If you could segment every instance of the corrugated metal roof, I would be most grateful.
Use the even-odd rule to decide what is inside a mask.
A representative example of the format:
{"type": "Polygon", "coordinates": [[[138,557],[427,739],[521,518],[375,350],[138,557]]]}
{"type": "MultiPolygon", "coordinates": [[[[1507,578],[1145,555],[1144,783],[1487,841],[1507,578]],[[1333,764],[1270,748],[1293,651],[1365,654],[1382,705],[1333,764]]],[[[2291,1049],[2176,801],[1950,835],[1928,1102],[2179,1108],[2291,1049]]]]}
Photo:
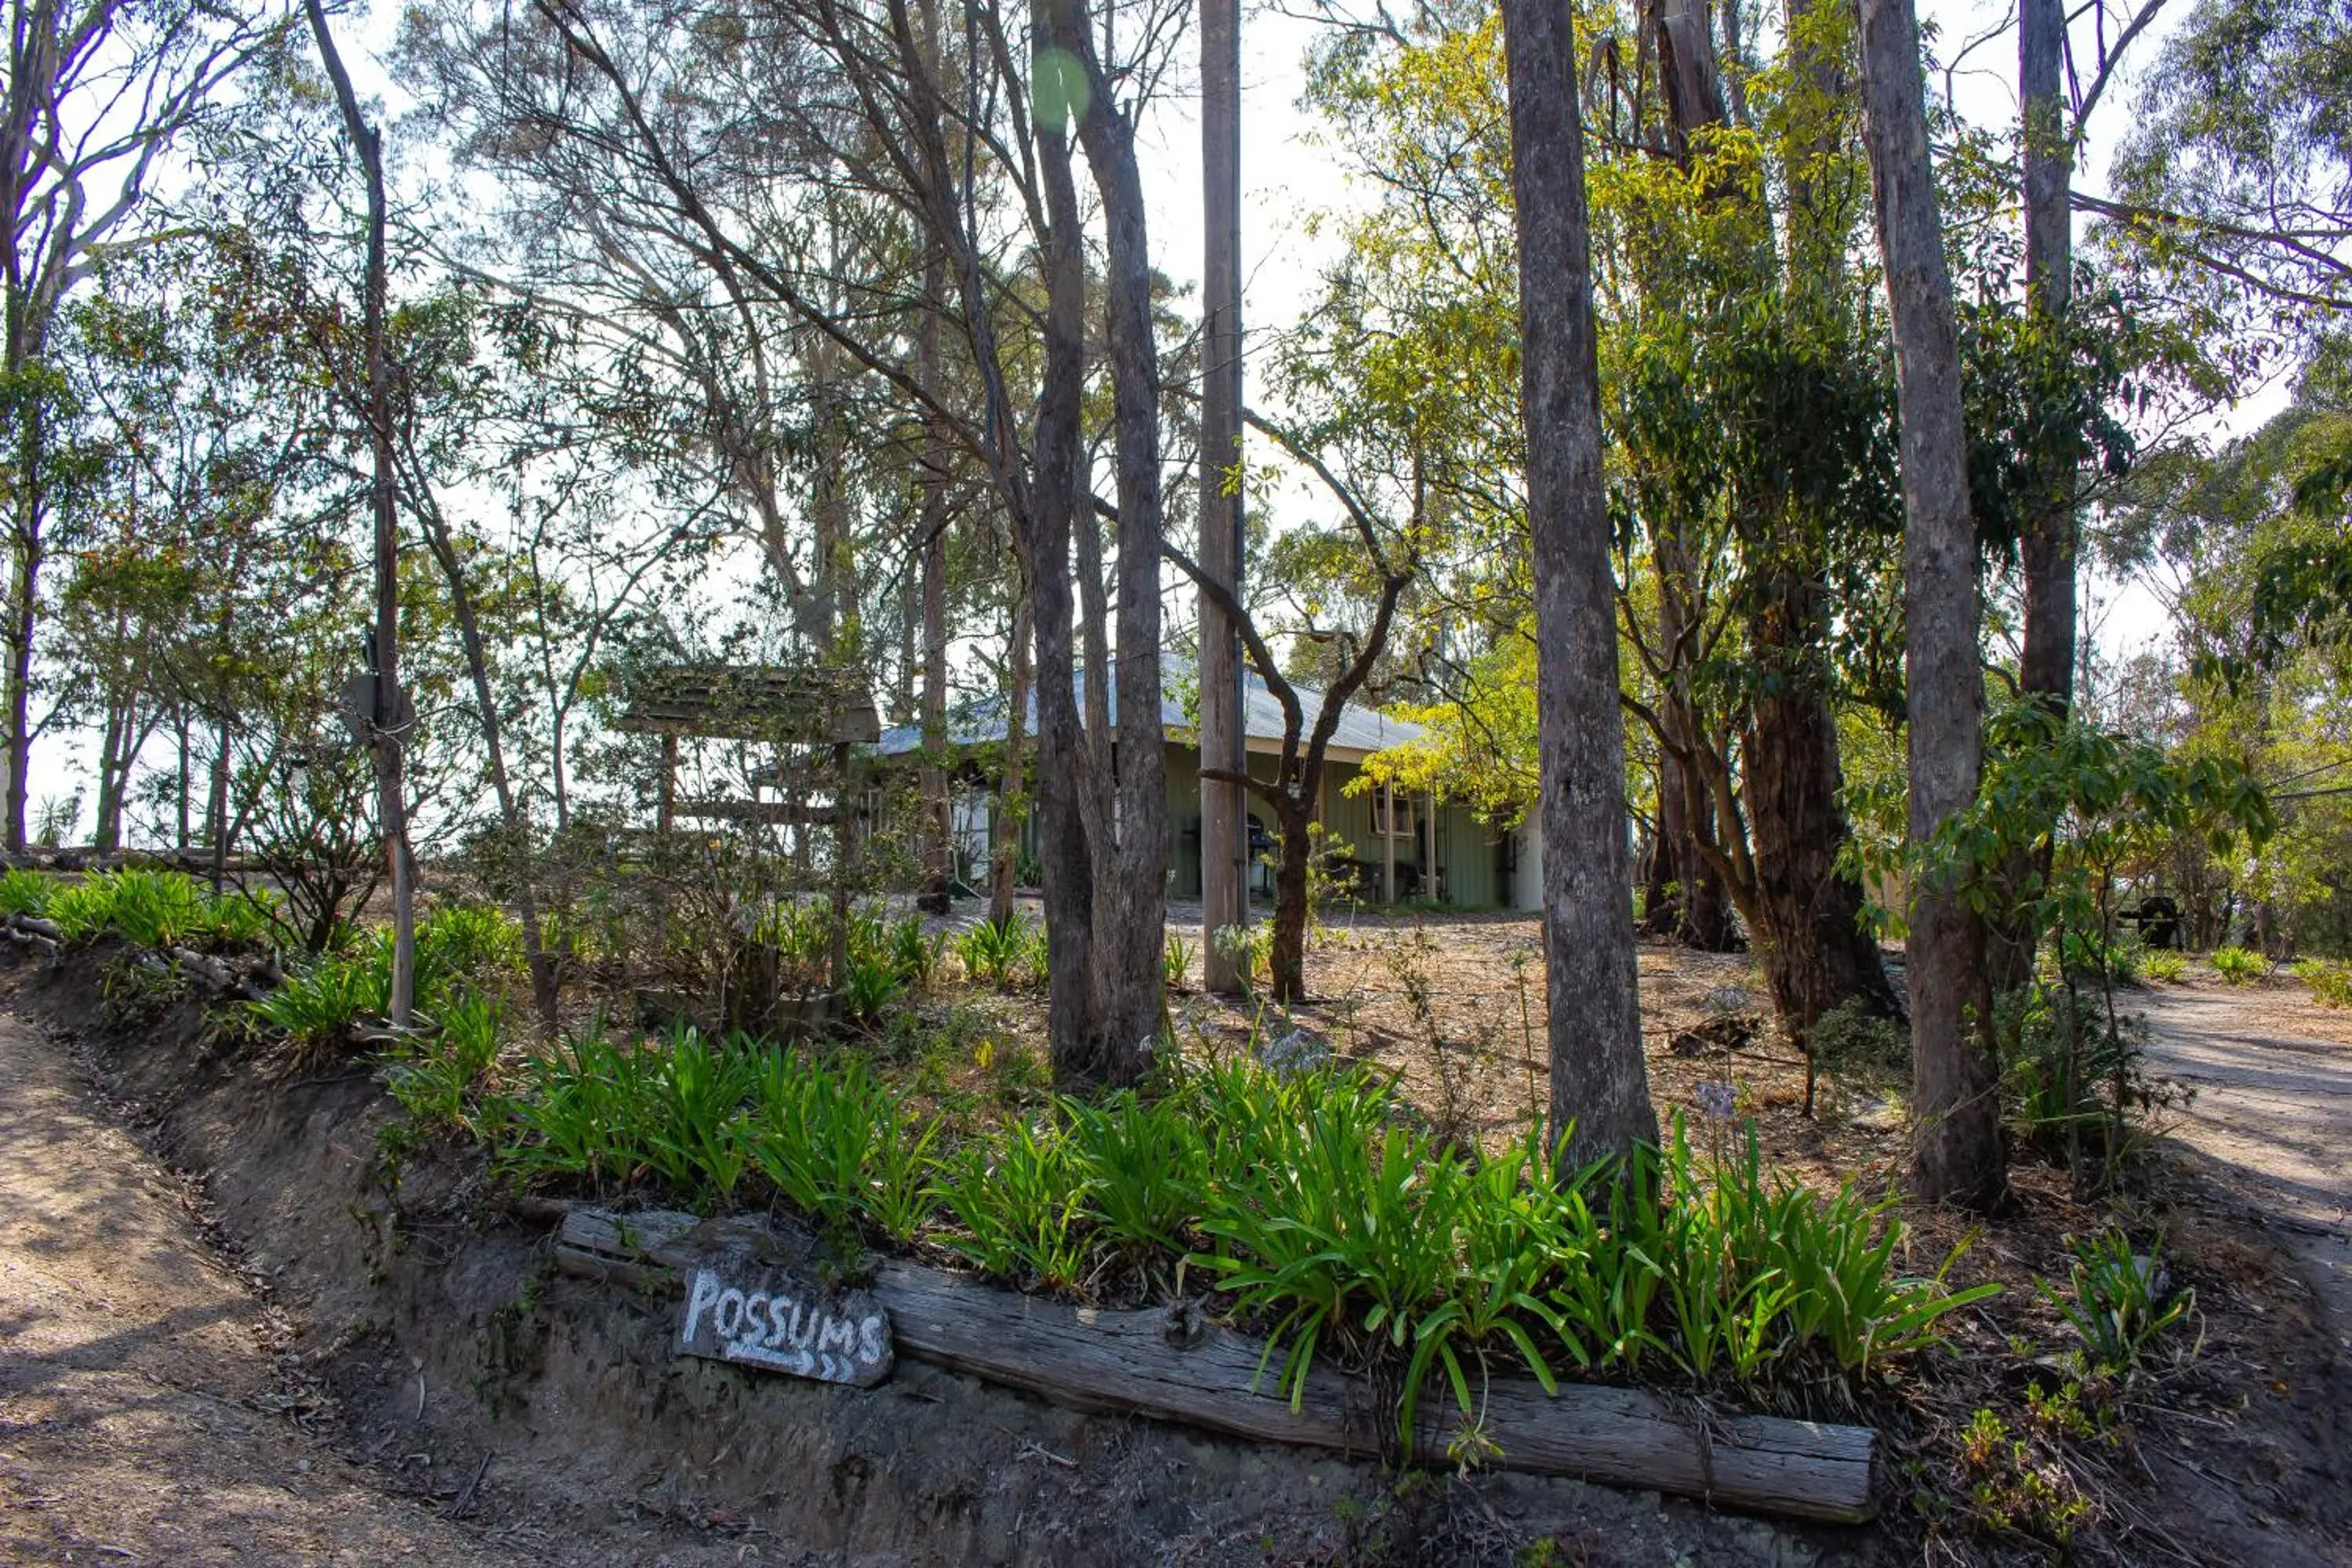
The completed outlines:
{"type": "MultiPolygon", "coordinates": [[[[1402,744],[1421,735],[1420,727],[1351,702],[1343,708],[1329,743],[1337,752],[1369,752],[1402,744]]],[[[1286,725],[1282,706],[1255,670],[1250,670],[1245,686],[1245,733],[1250,740],[1279,746],[1286,725]]],[[[949,718],[949,743],[959,748],[1001,741],[1005,735],[1002,700],[991,699],[949,718]]],[[[1194,677],[1192,661],[1171,656],[1163,658],[1161,718],[1163,732],[1187,731],[1192,726],[1182,696],[1194,677]]],[[[884,730],[875,750],[884,756],[907,754],[921,748],[920,726],[900,725],[884,730]]],[[[1321,689],[1293,683],[1303,711],[1302,746],[1312,730],[1325,694],[1321,689]]],[[[1036,725],[1035,693],[1029,695],[1025,732],[1034,736],[1036,725]]],[[[1116,686],[1110,689],[1110,721],[1118,722],[1116,686]]],[[[1078,671],[1077,691],[1083,711],[1085,671],[1078,671]]]]}

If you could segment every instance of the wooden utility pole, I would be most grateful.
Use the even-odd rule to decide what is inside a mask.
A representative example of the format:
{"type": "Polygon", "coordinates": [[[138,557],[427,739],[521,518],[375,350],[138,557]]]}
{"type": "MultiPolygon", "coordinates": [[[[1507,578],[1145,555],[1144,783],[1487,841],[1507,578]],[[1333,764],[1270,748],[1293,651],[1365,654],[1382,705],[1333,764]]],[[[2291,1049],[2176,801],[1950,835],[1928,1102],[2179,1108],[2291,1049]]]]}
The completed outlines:
{"type": "Polygon", "coordinates": [[[1519,270],[1522,395],[1528,451],[1527,487],[1538,654],[1538,691],[1551,1136],[1566,1136],[1563,1171],[1601,1156],[1622,1157],[1659,1135],[1642,1051],[1619,690],[1619,658],[1610,521],[1606,511],[1581,131],[1570,9],[1553,0],[1503,0],[1519,270]]]}
{"type": "Polygon", "coordinates": [[[386,349],[387,210],[380,132],[366,122],[319,0],[306,0],[307,15],[365,180],[367,235],[363,319],[367,417],[373,463],[371,490],[377,606],[370,649],[373,688],[372,711],[358,716],[373,753],[378,783],[380,827],[389,862],[394,897],[394,950],[389,1013],[394,1027],[407,1026],[415,1000],[415,872],[406,831],[403,759],[404,735],[411,716],[398,680],[398,542],[390,369],[386,349]]]}
{"type": "MultiPolygon", "coordinates": [[[[1199,561],[1202,572],[1241,600],[1244,503],[1233,469],[1241,459],[1244,388],[1241,326],[1239,0],[1202,0],[1204,305],[1199,561]]],[[[1247,922],[1247,815],[1244,785],[1201,778],[1203,974],[1208,990],[1237,995],[1246,985],[1245,960],[1216,941],[1218,931],[1247,922]]],[[[1247,772],[1244,678],[1238,630],[1226,616],[1200,597],[1200,767],[1241,775],[1247,772]]]]}

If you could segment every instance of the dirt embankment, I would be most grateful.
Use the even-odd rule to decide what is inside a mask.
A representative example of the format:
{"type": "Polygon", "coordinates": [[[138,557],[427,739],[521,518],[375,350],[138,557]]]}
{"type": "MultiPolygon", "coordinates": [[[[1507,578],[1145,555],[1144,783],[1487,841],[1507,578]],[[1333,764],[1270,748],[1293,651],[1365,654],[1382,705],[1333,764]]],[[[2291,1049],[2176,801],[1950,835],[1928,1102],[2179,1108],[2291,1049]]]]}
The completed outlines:
{"type": "Polygon", "coordinates": [[[11,1331],[0,1394],[0,1546],[23,1561],[382,1562],[413,1552],[438,1563],[1236,1563],[1355,1562],[1501,1563],[1546,1538],[1565,1563],[1874,1562],[1886,1544],[1872,1531],[1793,1531],[1645,1495],[1508,1475],[1398,1486],[1371,1465],[1211,1439],[1152,1422],[1084,1415],[916,1363],[868,1394],[670,1356],[670,1307],[553,1274],[544,1231],[499,1215],[477,1159],[428,1152],[388,1158],[392,1108],[363,1070],[289,1081],[214,1037],[194,1006],[102,1031],[95,960],[58,969],[0,973],[1,1306],[11,1331]],[[81,1029],[83,1068],[147,1147],[109,1129],[68,1073],[60,1024],[81,1029]],[[165,1165],[192,1175],[203,1196],[194,1209],[165,1165]]]}

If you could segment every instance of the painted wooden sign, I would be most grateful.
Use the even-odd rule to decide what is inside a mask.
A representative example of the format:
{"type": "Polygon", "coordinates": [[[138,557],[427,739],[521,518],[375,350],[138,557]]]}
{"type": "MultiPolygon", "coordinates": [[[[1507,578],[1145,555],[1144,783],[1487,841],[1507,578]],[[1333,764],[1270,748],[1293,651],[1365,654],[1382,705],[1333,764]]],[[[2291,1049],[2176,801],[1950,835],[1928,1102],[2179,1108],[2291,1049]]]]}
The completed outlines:
{"type": "Polygon", "coordinates": [[[888,1321],[884,1310],[866,1292],[824,1292],[784,1272],[744,1269],[740,1284],[733,1269],[703,1266],[692,1270],[679,1326],[677,1352],[862,1387],[874,1386],[890,1373],[895,1360],[888,1321]]]}

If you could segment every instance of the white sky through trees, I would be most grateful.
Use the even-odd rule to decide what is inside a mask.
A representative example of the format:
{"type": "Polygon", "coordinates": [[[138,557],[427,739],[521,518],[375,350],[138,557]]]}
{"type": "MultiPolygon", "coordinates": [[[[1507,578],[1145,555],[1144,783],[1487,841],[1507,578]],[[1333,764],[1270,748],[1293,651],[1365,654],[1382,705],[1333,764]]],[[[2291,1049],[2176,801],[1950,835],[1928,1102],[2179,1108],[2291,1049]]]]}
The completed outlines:
{"type": "MultiPolygon", "coordinates": [[[[1291,0],[1291,11],[1254,5],[1244,11],[1243,52],[1244,322],[1255,343],[1296,325],[1344,247],[1334,219],[1362,208],[1373,196],[1348,176],[1324,121],[1299,102],[1305,87],[1304,55],[1325,26],[1300,16],[1312,0],[1291,0]]],[[[1189,36],[1179,47],[1183,56],[1138,126],[1138,150],[1150,212],[1151,262],[1188,296],[1180,311],[1195,312],[1202,251],[1196,46],[1189,36]]],[[[1920,0],[1937,58],[1949,61],[1979,38],[1948,80],[1956,109],[1972,123],[2007,127],[2016,116],[2014,5],[2000,0],[1920,0]]],[[[383,66],[402,14],[395,5],[338,18],[343,47],[361,89],[390,124],[395,192],[427,171],[446,172],[427,145],[431,129],[406,118],[411,106],[383,66]]],[[[2119,131],[2128,124],[2137,81],[2192,0],[2173,0],[2136,45],[2123,80],[2108,89],[2093,120],[2076,184],[2095,194],[2106,190],[2106,166],[2119,131]]],[[[2163,639],[2168,624],[2161,603],[2143,585],[2109,580],[2086,584],[2084,616],[2107,658],[2117,658],[2163,639]]],[[[42,801],[89,790],[94,758],[88,735],[52,730],[36,740],[28,800],[35,816],[42,801]]],[[[2215,438],[2252,428],[2284,404],[2284,385],[2274,383],[2214,424],[2215,438]]],[[[1296,481],[1276,491],[1274,522],[1323,503],[1321,493],[1296,481]]],[[[1254,460],[1267,461],[1263,438],[1252,442],[1254,460]]]]}

